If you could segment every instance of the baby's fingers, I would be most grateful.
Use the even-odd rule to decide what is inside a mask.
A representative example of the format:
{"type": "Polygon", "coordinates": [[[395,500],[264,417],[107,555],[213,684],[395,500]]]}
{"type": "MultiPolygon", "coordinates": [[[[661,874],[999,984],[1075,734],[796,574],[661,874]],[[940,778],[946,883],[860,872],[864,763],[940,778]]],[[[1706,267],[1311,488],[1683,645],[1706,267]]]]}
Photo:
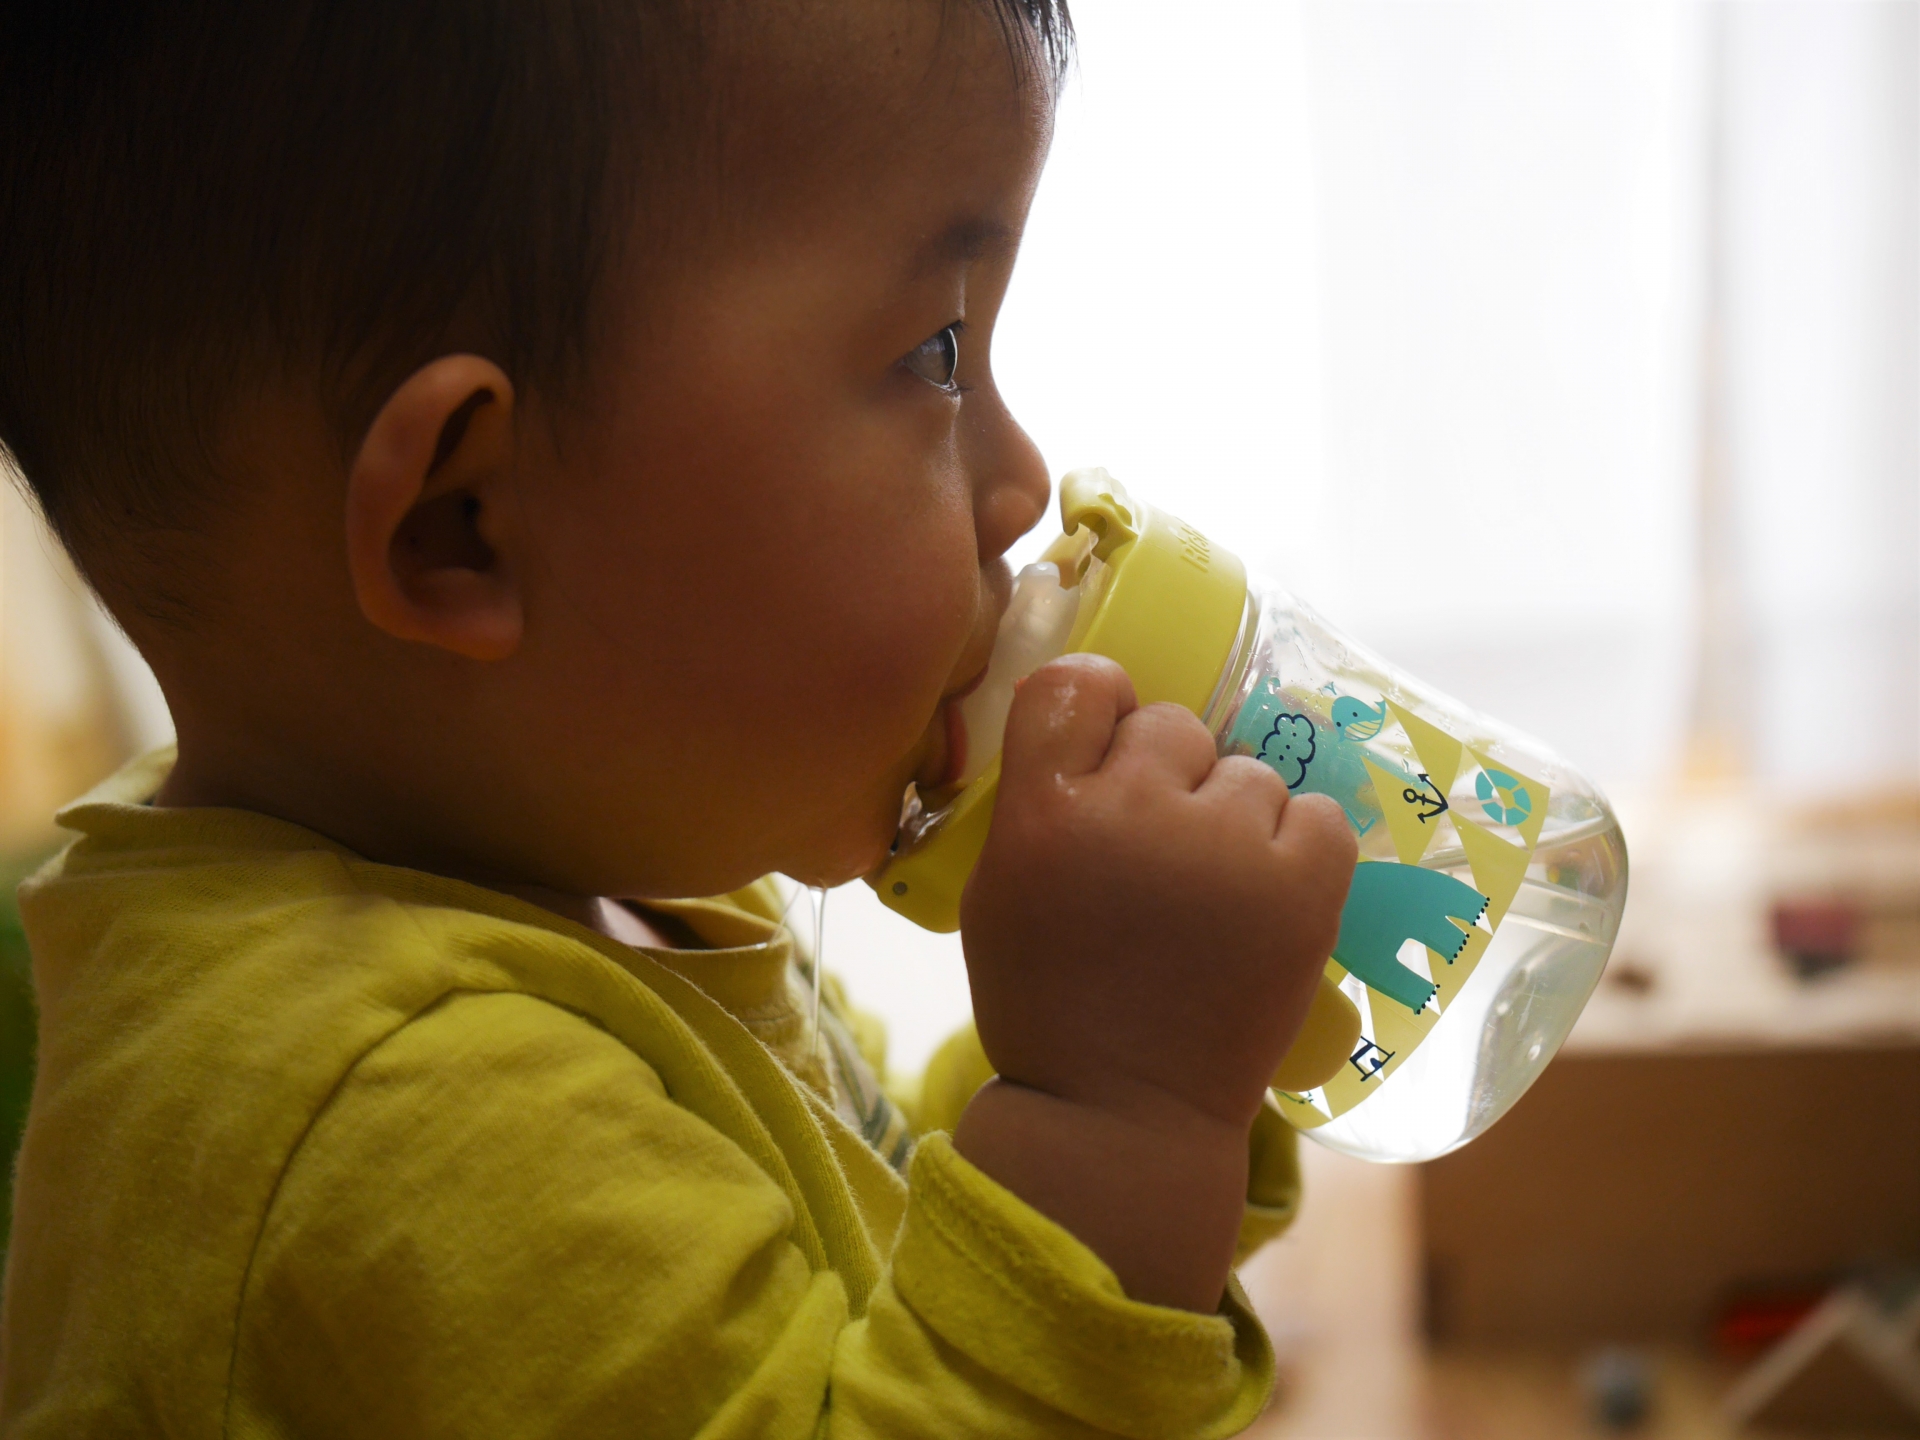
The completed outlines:
{"type": "Polygon", "coordinates": [[[1332,900],[1335,913],[1344,901],[1357,858],[1357,843],[1340,804],[1326,796],[1309,793],[1294,795],[1282,810],[1274,843],[1290,873],[1312,894],[1322,894],[1332,900]]]}
{"type": "Polygon", "coordinates": [[[1093,654],[1073,653],[1049,662],[1030,675],[1015,694],[1007,719],[1002,756],[1002,787],[1012,791],[1091,773],[1101,766],[1110,748],[1119,722],[1138,707],[1133,688],[1123,669],[1113,660],[1093,654]]]}
{"type": "Polygon", "coordinates": [[[1247,756],[1237,755],[1223,758],[1216,762],[1201,788],[1202,796],[1213,796],[1230,805],[1245,807],[1259,816],[1270,836],[1277,835],[1282,815],[1289,801],[1289,791],[1283,779],[1268,766],[1247,756]]]}
{"type": "Polygon", "coordinates": [[[1199,789],[1215,768],[1217,753],[1214,740],[1204,725],[1190,710],[1176,704],[1163,702],[1139,708],[1119,725],[1107,764],[1108,772],[1144,775],[1171,782],[1187,793],[1199,789]]]}

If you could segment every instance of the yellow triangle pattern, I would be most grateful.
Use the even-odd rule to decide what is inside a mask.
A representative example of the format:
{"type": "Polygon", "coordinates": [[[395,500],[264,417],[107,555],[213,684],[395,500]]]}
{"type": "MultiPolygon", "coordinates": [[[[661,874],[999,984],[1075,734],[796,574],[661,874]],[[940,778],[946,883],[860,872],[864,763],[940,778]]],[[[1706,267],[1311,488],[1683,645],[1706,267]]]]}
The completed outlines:
{"type": "Polygon", "coordinates": [[[1467,930],[1467,941],[1461,952],[1451,964],[1431,950],[1428,951],[1430,970],[1437,988],[1435,998],[1443,1014],[1452,1003],[1473,972],[1490,943],[1490,933],[1475,927],[1467,930]]]}
{"type": "Polygon", "coordinates": [[[1472,869],[1476,889],[1490,898],[1487,916],[1489,930],[1497,927],[1513,900],[1525,876],[1531,856],[1531,850],[1499,839],[1480,826],[1460,815],[1454,815],[1455,826],[1472,869]]]}
{"type": "Polygon", "coordinates": [[[1458,774],[1464,747],[1461,742],[1429,722],[1388,701],[1390,712],[1406,732],[1425,772],[1442,796],[1448,795],[1458,774]]]}
{"type": "MultiPolygon", "coordinates": [[[[1429,968],[1436,986],[1435,1003],[1417,1014],[1368,990],[1369,1049],[1318,1090],[1319,1105],[1298,1095],[1279,1094],[1282,1112],[1297,1129],[1313,1129],[1349,1111],[1372,1095],[1422,1042],[1471,977],[1518,892],[1544,824],[1550,793],[1546,785],[1506,764],[1500,764],[1397,705],[1388,702],[1392,714],[1406,732],[1435,792],[1448,797],[1467,754],[1483,769],[1504,771],[1527,791],[1528,813],[1517,829],[1524,843],[1517,846],[1494,835],[1487,827],[1450,811],[1479,891],[1490,897],[1485,929],[1466,926],[1466,944],[1452,963],[1429,950],[1429,968]]],[[[1416,863],[1429,847],[1440,817],[1419,818],[1431,805],[1416,803],[1420,793],[1406,778],[1362,757],[1401,863],[1416,863]]],[[[1326,973],[1338,983],[1347,973],[1330,959],[1326,973]]]]}
{"type": "MultiPolygon", "coordinates": [[[[1409,1011],[1406,1006],[1385,997],[1371,998],[1375,1026],[1374,1041],[1383,1051],[1392,1053],[1394,1058],[1387,1062],[1380,1078],[1384,1079],[1419,1045],[1440,1018],[1440,1014],[1431,1005],[1417,1013],[1409,1011]]],[[[1380,1081],[1368,1081],[1368,1088],[1376,1088],[1380,1081]]]]}
{"type": "Polygon", "coordinates": [[[1274,1091],[1278,1098],[1282,1115],[1295,1129],[1309,1130],[1329,1122],[1331,1116],[1303,1096],[1283,1091],[1274,1091]]]}
{"type": "Polygon", "coordinates": [[[1363,763],[1372,780],[1376,797],[1401,863],[1415,864],[1426,850],[1438,825],[1440,812],[1435,814],[1433,804],[1423,799],[1423,788],[1406,776],[1389,771],[1363,755],[1363,763]]]}
{"type": "Polygon", "coordinates": [[[1365,1080],[1353,1064],[1349,1063],[1334,1077],[1323,1086],[1321,1091],[1333,1118],[1337,1118],[1369,1097],[1380,1088],[1380,1080],[1365,1080]]]}
{"type": "MultiPolygon", "coordinates": [[[[1320,1093],[1333,1118],[1337,1118],[1373,1095],[1417,1047],[1441,1016],[1431,1008],[1415,1014],[1399,1003],[1368,988],[1364,1016],[1371,1039],[1361,1039],[1354,1054],[1340,1072],[1322,1086],[1320,1093]]],[[[1304,1113],[1311,1105],[1283,1105],[1283,1112],[1303,1128],[1323,1122],[1316,1109],[1311,1116],[1304,1113]]]]}

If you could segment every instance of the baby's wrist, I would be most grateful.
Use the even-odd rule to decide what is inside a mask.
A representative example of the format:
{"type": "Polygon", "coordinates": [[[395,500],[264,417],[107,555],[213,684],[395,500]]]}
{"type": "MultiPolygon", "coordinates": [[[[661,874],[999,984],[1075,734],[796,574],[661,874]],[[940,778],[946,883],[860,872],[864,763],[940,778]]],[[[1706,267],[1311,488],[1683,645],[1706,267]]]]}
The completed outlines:
{"type": "Polygon", "coordinates": [[[1069,1098],[998,1078],[977,1093],[955,1130],[954,1144],[964,1157],[1021,1199],[1070,1231],[1111,1267],[1132,1299],[1204,1312],[1218,1308],[1246,1200],[1248,1127],[1202,1113],[1168,1097],[1125,1096],[1123,1102],[1069,1098]]]}

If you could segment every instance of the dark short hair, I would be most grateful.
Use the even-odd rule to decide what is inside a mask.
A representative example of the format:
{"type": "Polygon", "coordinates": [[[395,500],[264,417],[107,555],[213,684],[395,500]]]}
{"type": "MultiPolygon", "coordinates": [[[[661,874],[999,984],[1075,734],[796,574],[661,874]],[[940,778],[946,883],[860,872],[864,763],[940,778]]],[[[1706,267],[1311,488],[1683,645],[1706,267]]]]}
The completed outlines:
{"type": "MultiPolygon", "coordinates": [[[[712,0],[0,0],[0,440],[68,549],[99,588],[126,545],[196,530],[207,519],[210,438],[225,406],[261,373],[315,374],[344,445],[360,432],[389,388],[457,335],[534,390],[564,391],[587,361],[606,253],[653,171],[671,167],[676,124],[693,114],[712,0]]],[[[1060,72],[1071,38],[1066,0],[990,0],[1016,57],[1060,72]]],[[[133,597],[120,597],[156,613],[171,609],[164,592],[133,597]]]]}

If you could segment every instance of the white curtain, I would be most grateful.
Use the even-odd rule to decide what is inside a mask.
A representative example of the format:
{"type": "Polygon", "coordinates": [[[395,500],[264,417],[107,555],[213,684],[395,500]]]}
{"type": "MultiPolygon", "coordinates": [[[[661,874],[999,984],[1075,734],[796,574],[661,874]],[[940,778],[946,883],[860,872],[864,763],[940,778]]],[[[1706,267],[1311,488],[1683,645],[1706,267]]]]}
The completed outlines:
{"type": "Polygon", "coordinates": [[[1905,0],[1840,3],[1772,0],[1720,12],[1722,326],[1729,505],[1738,598],[1744,607],[1750,663],[1732,679],[1752,715],[1743,740],[1758,779],[1790,791],[1820,793],[1913,776],[1920,765],[1920,234],[1920,8],[1905,0]]]}

